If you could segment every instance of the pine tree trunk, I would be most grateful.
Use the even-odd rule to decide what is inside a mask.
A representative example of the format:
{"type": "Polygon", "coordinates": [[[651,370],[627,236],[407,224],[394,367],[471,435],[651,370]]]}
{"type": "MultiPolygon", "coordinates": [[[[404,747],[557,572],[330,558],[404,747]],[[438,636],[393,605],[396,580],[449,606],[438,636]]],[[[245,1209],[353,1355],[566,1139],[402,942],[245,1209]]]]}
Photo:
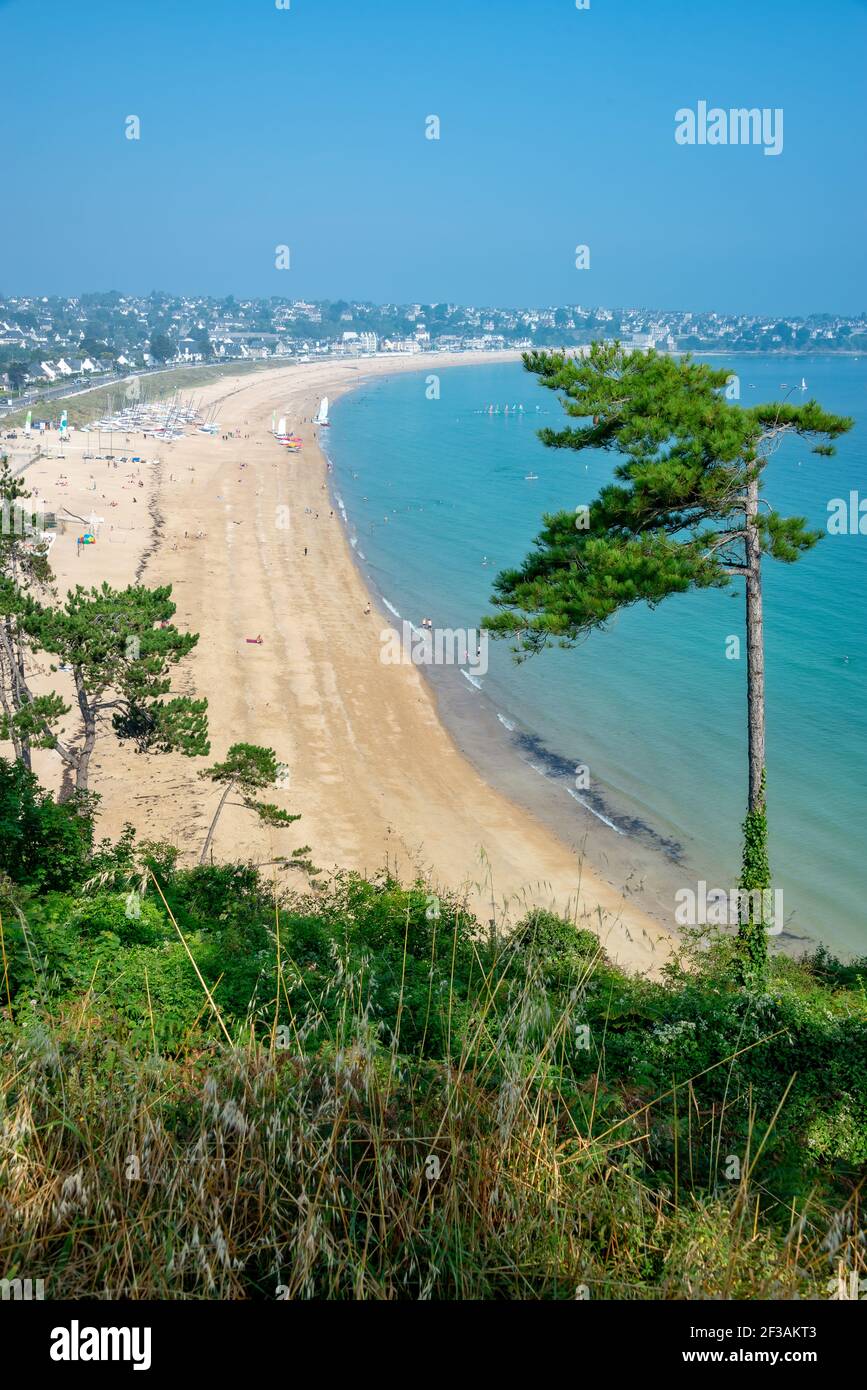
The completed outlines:
{"type": "Polygon", "coordinates": [[[740,977],[746,987],[758,987],[764,977],[768,955],[765,919],[765,894],[770,886],[770,869],[767,845],[765,758],[765,703],[763,619],[761,578],[761,540],[757,525],[759,502],[758,477],[748,484],[746,511],[746,601],[748,744],[749,778],[747,814],[743,823],[744,843],[740,886],[748,895],[748,904],[739,908],[740,977]]]}
{"type": "Polygon", "coordinates": [[[206,837],[204,845],[201,853],[199,863],[205,864],[208,851],[210,847],[217,823],[227,799],[234,786],[234,782],[229,781],[217,807],[206,837]]]}
{"type": "Polygon", "coordinates": [[[96,741],[97,732],[95,712],[88,701],[82,678],[77,668],[74,673],[77,697],[84,728],[84,740],[75,761],[76,791],[83,792],[88,791],[89,766],[90,760],[96,741]]]}
{"type": "MultiPolygon", "coordinates": [[[[19,645],[17,653],[18,679],[18,690],[19,708],[23,707],[25,700],[29,699],[29,693],[26,682],[26,675],[24,663],[23,651],[19,645]]],[[[21,738],[21,760],[28,771],[32,771],[32,757],[30,739],[26,735],[21,738]]]]}
{"type": "Polygon", "coordinates": [[[75,764],[75,788],[79,793],[88,791],[89,769],[90,760],[96,740],[96,730],[95,719],[89,718],[85,723],[85,735],[81,750],[75,764]]]}
{"type": "Polygon", "coordinates": [[[747,688],[749,780],[748,811],[753,812],[763,809],[764,802],[765,738],[765,689],[763,615],[760,538],[756,525],[759,497],[758,478],[748,484],[746,513],[747,527],[746,551],[749,574],[746,579],[747,688]]]}
{"type": "MultiPolygon", "coordinates": [[[[24,674],[23,660],[16,646],[11,620],[7,617],[2,632],[2,655],[0,659],[0,682],[3,710],[7,720],[11,720],[14,714],[20,711],[28,695],[24,674]]],[[[33,770],[29,738],[20,735],[12,725],[9,734],[17,760],[23,763],[28,771],[33,770]]]]}

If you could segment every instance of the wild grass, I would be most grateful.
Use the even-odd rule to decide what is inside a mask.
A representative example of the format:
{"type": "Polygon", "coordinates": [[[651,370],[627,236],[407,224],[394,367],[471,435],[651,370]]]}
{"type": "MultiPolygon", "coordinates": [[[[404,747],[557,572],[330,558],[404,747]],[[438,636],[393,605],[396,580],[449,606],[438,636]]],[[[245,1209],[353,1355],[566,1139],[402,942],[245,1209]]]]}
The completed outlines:
{"type": "MultiPolygon", "coordinates": [[[[273,905],[264,955],[252,961],[258,987],[236,973],[222,906],[223,936],[210,944],[200,924],[215,910],[220,870],[170,873],[163,898],[166,939],[152,941],[153,958],[107,943],[87,959],[88,984],[65,988],[62,950],[52,959],[45,939],[61,931],[31,916],[29,947],[42,975],[27,982],[7,911],[3,957],[20,982],[6,1007],[0,1100],[0,1276],[44,1279],[49,1298],[220,1299],[824,1299],[837,1269],[865,1271],[857,1118],[832,1096],[820,1127],[812,1090],[789,1064],[798,1018],[863,1035],[863,975],[856,971],[828,987],[829,965],[783,965],[765,1000],[746,1005],[727,984],[725,947],[654,986],[617,973],[590,934],[539,913],[506,941],[485,941],[454,902],[429,921],[429,894],[347,876],[307,897],[273,905]],[[159,968],[175,948],[198,995],[173,1038],[162,1025],[175,994],[159,968]],[[716,1001],[718,1029],[697,1052],[689,1014],[698,996],[716,1001]],[[117,990],[124,973],[140,975],[132,1006],[117,990]],[[811,1161],[790,1176],[793,1148],[807,1150],[811,1161]]],[[[249,964],[250,937],[234,941],[249,964]]],[[[246,919],[237,900],[232,932],[246,919]]]]}

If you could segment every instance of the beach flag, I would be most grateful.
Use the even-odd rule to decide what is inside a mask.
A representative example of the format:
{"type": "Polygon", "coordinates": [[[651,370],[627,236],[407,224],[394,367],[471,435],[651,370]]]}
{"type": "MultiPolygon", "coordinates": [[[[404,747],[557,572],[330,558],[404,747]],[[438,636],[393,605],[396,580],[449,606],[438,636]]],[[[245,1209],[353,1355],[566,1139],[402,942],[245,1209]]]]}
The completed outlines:
{"type": "Polygon", "coordinates": [[[60,435],[61,439],[65,439],[67,436],[67,412],[64,408],[60,422],[60,435]]]}
{"type": "Polygon", "coordinates": [[[32,414],[31,410],[28,409],[26,417],[25,426],[25,434],[29,435],[31,431],[32,414]]]}

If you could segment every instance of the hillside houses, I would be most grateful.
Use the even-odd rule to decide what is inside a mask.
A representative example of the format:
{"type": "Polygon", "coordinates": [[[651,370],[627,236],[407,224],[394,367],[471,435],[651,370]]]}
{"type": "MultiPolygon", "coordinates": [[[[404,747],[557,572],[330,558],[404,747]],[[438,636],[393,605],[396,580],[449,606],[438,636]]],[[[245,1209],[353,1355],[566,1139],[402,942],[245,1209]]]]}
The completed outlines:
{"type": "Polygon", "coordinates": [[[634,306],[618,308],[577,304],[511,307],[359,301],[188,296],[154,292],[145,296],[111,292],[71,296],[0,296],[0,378],[5,391],[36,390],[159,365],[302,358],[332,354],[353,357],[387,353],[576,347],[598,338],[616,338],[633,348],[663,352],[696,351],[716,353],[781,352],[867,352],[867,315],[817,314],[799,318],[634,306]],[[158,353],[150,346],[159,337],[158,353]]]}

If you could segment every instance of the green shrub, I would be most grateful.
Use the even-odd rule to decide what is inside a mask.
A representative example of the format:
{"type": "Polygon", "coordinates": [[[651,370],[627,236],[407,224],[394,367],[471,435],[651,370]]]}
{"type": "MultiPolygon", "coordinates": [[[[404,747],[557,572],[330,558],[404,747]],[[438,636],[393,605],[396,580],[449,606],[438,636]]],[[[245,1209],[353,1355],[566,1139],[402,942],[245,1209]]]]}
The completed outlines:
{"type": "Polygon", "coordinates": [[[85,872],[92,843],[95,798],[78,796],[59,804],[39,786],[37,779],[19,762],[10,762],[0,757],[0,872],[8,875],[13,882],[42,889],[66,888],[80,881],[85,872]]]}

